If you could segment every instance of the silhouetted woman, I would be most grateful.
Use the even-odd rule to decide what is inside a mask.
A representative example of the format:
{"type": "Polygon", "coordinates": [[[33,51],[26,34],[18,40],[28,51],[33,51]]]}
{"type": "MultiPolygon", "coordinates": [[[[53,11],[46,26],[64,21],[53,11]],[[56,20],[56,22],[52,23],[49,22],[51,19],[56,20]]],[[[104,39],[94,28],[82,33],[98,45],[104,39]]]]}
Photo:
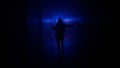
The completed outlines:
{"type": "Polygon", "coordinates": [[[68,27],[72,26],[72,24],[70,25],[64,24],[62,18],[58,18],[57,24],[54,26],[52,26],[52,29],[56,31],[56,38],[58,49],[59,55],[61,55],[61,47],[62,49],[62,57],[64,54],[64,39],[65,31],[66,27],[68,27]],[[60,44],[61,42],[61,46],[60,44]]]}

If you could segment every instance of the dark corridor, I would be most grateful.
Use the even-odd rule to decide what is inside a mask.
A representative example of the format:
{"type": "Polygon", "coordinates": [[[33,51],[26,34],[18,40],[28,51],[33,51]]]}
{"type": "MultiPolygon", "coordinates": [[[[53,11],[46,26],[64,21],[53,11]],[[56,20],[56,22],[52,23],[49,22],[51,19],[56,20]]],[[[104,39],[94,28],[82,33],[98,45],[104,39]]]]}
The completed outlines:
{"type": "MultiPolygon", "coordinates": [[[[75,10],[71,12],[70,11],[68,15],[72,13],[73,16],[79,17],[83,17],[84,19],[82,22],[77,25],[77,28],[70,28],[66,34],[67,34],[65,40],[65,53],[64,62],[62,62],[57,56],[56,44],[54,38],[54,32],[46,26],[45,27],[46,23],[42,23],[43,18],[47,18],[43,16],[45,16],[48,14],[52,14],[47,12],[49,11],[44,12],[44,14],[42,10],[46,10],[47,6],[43,7],[43,5],[46,5],[50,3],[49,0],[44,1],[40,0],[9,0],[11,1],[7,1],[7,9],[8,7],[7,14],[7,21],[9,24],[7,29],[8,33],[8,38],[7,40],[10,46],[7,47],[8,51],[8,64],[17,67],[15,66],[20,67],[24,66],[36,68],[50,68],[48,67],[56,68],[60,67],[60,68],[64,67],[69,68],[77,68],[74,66],[82,67],[80,68],[85,68],[96,67],[93,65],[96,65],[101,66],[105,64],[104,60],[105,58],[105,42],[107,33],[110,31],[111,23],[110,21],[111,19],[109,15],[110,11],[108,5],[105,1],[101,0],[100,1],[96,0],[80,0],[80,2],[75,0],[70,0],[70,3],[67,3],[67,6],[69,6],[74,9],[75,10]],[[73,8],[71,4],[75,4],[73,8]],[[75,36],[70,36],[70,35],[74,35],[75,36]],[[47,41],[44,40],[48,39],[47,40],[47,41]]],[[[57,4],[55,0],[51,2],[55,2],[55,4],[57,4]]],[[[58,11],[59,10],[65,6],[62,6],[58,11]]],[[[55,8],[52,8],[51,12],[55,8]]],[[[66,11],[65,9],[64,14],[66,11]]]]}

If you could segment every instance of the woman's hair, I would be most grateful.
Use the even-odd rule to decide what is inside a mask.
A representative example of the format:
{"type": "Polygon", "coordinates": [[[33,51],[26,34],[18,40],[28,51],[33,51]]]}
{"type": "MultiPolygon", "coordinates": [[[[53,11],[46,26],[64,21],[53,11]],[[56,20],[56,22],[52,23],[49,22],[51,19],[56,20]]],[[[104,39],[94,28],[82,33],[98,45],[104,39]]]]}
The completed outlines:
{"type": "Polygon", "coordinates": [[[58,18],[58,23],[62,23],[62,21],[63,23],[62,18],[58,18]]]}

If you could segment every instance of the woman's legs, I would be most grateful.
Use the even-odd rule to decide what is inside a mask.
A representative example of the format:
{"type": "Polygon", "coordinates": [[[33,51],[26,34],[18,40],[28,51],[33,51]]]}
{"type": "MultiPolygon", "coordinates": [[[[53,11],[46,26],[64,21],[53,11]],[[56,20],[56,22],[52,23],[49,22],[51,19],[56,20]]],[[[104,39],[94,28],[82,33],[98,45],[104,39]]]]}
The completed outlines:
{"type": "Polygon", "coordinates": [[[61,39],[61,44],[62,56],[64,59],[64,34],[62,34],[61,39]]]}
{"type": "Polygon", "coordinates": [[[57,44],[58,48],[59,55],[61,55],[61,50],[62,52],[63,57],[64,55],[64,34],[60,34],[62,35],[56,35],[57,44]]]}
{"type": "Polygon", "coordinates": [[[62,54],[64,57],[64,42],[65,41],[61,40],[61,44],[62,54]]]}
{"type": "Polygon", "coordinates": [[[60,40],[57,39],[57,43],[58,51],[59,56],[61,56],[60,44],[60,40]]]}

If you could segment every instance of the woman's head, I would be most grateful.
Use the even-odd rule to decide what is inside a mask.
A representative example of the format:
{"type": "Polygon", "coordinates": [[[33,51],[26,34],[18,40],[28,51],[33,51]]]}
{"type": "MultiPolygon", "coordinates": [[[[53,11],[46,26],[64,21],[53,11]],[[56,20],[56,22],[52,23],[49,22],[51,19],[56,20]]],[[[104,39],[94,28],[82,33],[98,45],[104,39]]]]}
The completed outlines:
{"type": "Polygon", "coordinates": [[[63,22],[62,18],[58,18],[58,23],[62,23],[63,22]]]}

